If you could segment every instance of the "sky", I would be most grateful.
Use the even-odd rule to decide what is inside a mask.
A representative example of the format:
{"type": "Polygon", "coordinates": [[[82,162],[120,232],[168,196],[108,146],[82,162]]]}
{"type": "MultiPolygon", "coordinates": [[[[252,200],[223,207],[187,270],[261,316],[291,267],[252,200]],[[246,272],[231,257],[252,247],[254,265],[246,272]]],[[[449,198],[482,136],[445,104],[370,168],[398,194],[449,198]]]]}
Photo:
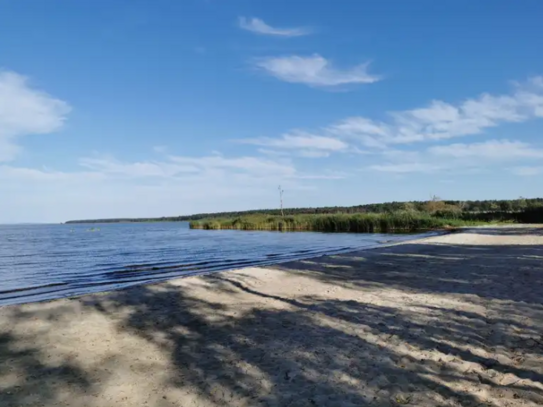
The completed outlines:
{"type": "Polygon", "coordinates": [[[278,185],[283,187],[285,207],[352,205],[389,201],[426,200],[435,195],[445,199],[507,199],[543,196],[543,3],[539,0],[510,1],[436,0],[258,0],[0,0],[0,223],[27,222],[60,222],[72,219],[169,216],[195,213],[279,207],[278,185]]]}

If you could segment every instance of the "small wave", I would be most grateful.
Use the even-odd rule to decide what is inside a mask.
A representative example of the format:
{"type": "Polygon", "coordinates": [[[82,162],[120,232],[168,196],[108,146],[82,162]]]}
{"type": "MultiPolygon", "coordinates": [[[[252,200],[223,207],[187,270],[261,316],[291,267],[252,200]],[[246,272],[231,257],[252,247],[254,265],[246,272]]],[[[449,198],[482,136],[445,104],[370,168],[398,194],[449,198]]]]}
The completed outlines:
{"type": "Polygon", "coordinates": [[[46,225],[31,227],[36,237],[29,242],[23,235],[0,237],[0,279],[3,283],[0,289],[0,305],[39,301],[103,291],[114,290],[139,284],[158,282],[174,278],[199,275],[246,267],[265,266],[369,247],[387,239],[398,240],[386,235],[365,236],[361,239],[360,235],[307,233],[301,234],[242,233],[238,232],[197,236],[188,229],[180,231],[177,224],[172,224],[169,229],[167,224],[144,226],[154,233],[125,236],[126,228],[109,224],[101,229],[109,231],[101,235],[99,240],[90,240],[86,237],[66,239],[61,232],[55,237],[55,229],[46,225]],[[15,237],[16,242],[22,242],[15,247],[11,244],[2,244],[15,237]],[[51,252],[50,247],[55,247],[56,252],[51,252]]]}
{"type": "Polygon", "coordinates": [[[43,289],[61,286],[65,286],[68,284],[64,283],[49,283],[51,284],[46,284],[37,286],[23,287],[14,288],[0,291],[0,296],[20,292],[43,289]]]}
{"type": "Polygon", "coordinates": [[[69,285],[64,283],[52,283],[38,286],[19,288],[1,291],[0,294],[0,305],[6,305],[31,302],[47,300],[55,298],[60,298],[69,295],[70,289],[69,285]]]}

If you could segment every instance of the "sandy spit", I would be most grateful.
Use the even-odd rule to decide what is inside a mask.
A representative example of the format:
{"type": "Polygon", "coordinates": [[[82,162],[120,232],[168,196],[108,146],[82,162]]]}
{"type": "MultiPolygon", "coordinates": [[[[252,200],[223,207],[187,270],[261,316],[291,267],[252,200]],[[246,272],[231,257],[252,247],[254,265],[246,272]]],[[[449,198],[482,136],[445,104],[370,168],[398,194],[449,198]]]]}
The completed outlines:
{"type": "Polygon", "coordinates": [[[70,299],[0,308],[0,407],[9,406],[342,406],[429,406],[543,406],[543,229],[528,226],[511,228],[479,228],[390,247],[288,263],[272,267],[246,269],[70,299]]]}

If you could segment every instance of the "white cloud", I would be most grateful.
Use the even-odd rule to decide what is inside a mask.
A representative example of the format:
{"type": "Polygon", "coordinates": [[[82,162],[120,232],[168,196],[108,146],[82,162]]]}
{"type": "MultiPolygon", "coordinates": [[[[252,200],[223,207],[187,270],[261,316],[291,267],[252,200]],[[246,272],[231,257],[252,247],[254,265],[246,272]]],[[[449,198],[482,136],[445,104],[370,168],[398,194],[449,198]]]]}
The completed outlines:
{"type": "Polygon", "coordinates": [[[279,138],[260,137],[260,138],[245,139],[235,140],[236,142],[280,149],[303,149],[312,150],[335,151],[344,150],[349,146],[344,142],[335,138],[314,135],[302,132],[293,132],[295,133],[286,134],[279,138]]]}
{"type": "Polygon", "coordinates": [[[305,150],[301,150],[298,152],[299,156],[307,158],[322,158],[329,157],[330,153],[328,151],[307,149],[305,150]]]}
{"type": "Polygon", "coordinates": [[[200,157],[169,156],[164,161],[123,162],[108,156],[86,157],[79,160],[81,166],[93,171],[105,174],[127,178],[149,178],[149,177],[170,179],[185,178],[192,176],[199,176],[207,174],[221,174],[240,175],[247,174],[255,177],[269,174],[283,176],[292,176],[297,172],[291,162],[287,160],[274,160],[258,157],[242,157],[228,158],[218,154],[200,157]]]}
{"type": "Polygon", "coordinates": [[[444,146],[436,146],[428,148],[428,152],[432,154],[445,157],[466,158],[476,158],[480,159],[484,158],[506,160],[513,160],[521,158],[529,159],[530,158],[543,158],[543,150],[535,148],[528,144],[520,141],[498,140],[490,140],[488,141],[479,143],[465,144],[458,143],[444,146]]]}
{"type": "MultiPolygon", "coordinates": [[[[507,140],[490,140],[485,142],[466,144],[459,143],[441,146],[432,146],[423,151],[384,150],[379,154],[385,162],[369,166],[371,170],[383,172],[408,173],[430,173],[442,171],[453,171],[457,173],[491,170],[495,171],[503,169],[504,162],[514,162],[539,161],[543,159],[543,150],[527,143],[507,140]]],[[[512,171],[520,176],[522,172],[529,172],[531,167],[516,167],[512,171]]]]}
{"type": "Polygon", "coordinates": [[[192,165],[198,168],[200,172],[224,173],[229,172],[235,174],[249,174],[252,176],[257,176],[270,175],[287,177],[295,174],[296,170],[291,162],[286,160],[278,161],[265,158],[248,156],[244,157],[228,158],[217,154],[212,156],[196,157],[170,156],[170,160],[177,164],[188,165],[192,165]]]}
{"type": "Polygon", "coordinates": [[[425,163],[409,162],[407,163],[400,163],[396,164],[390,163],[373,165],[368,168],[375,171],[383,172],[404,174],[405,173],[430,173],[443,170],[442,166],[435,164],[425,163]]]}
{"type": "Polygon", "coordinates": [[[308,35],[312,32],[310,29],[302,27],[294,28],[279,28],[273,27],[267,24],[262,20],[258,18],[254,18],[239,17],[238,21],[239,23],[239,27],[245,30],[250,31],[257,34],[273,36],[280,37],[296,37],[308,35]]]}
{"type": "Polygon", "coordinates": [[[279,138],[274,138],[264,137],[234,140],[235,142],[254,145],[268,148],[258,150],[266,155],[285,155],[284,150],[290,151],[295,155],[307,158],[319,158],[328,157],[331,152],[335,152],[348,151],[350,145],[336,138],[320,136],[298,131],[286,134],[279,138]]]}
{"type": "Polygon", "coordinates": [[[300,83],[317,87],[334,87],[342,85],[357,84],[367,84],[379,81],[381,77],[368,73],[368,63],[360,65],[347,69],[340,69],[333,67],[330,61],[315,53],[315,55],[306,57],[300,56],[268,57],[256,60],[256,67],[273,76],[283,81],[291,83],[300,83]]]}
{"type": "Polygon", "coordinates": [[[261,148],[257,149],[258,153],[268,156],[275,157],[289,157],[290,153],[286,151],[282,150],[283,151],[269,149],[265,148],[261,148]]]}
{"type": "Polygon", "coordinates": [[[332,172],[328,174],[306,175],[300,175],[296,177],[297,179],[314,180],[318,179],[323,180],[334,180],[345,179],[348,175],[347,173],[343,172],[332,172]]]}
{"type": "Polygon", "coordinates": [[[101,156],[81,158],[78,162],[84,170],[80,171],[66,172],[43,169],[28,168],[0,165],[0,179],[17,178],[35,181],[65,181],[82,177],[108,181],[143,181],[148,178],[176,183],[180,181],[193,182],[207,182],[225,178],[232,181],[238,179],[258,181],[268,178],[276,180],[300,178],[303,174],[299,173],[289,159],[272,160],[267,158],[246,156],[229,158],[221,155],[211,155],[200,157],[168,156],[162,161],[150,161],[130,162],[122,161],[110,156],[101,156]]]}
{"type": "MultiPolygon", "coordinates": [[[[339,151],[368,154],[378,152],[386,154],[396,151],[404,155],[412,153],[399,150],[391,150],[391,146],[419,142],[438,142],[452,138],[481,134],[484,130],[506,123],[518,123],[543,116],[543,78],[537,76],[522,84],[516,84],[513,92],[509,95],[496,95],[484,94],[476,98],[468,99],[457,105],[435,100],[425,107],[389,113],[389,121],[378,121],[363,117],[350,117],[325,128],[317,135],[298,130],[275,138],[264,137],[240,140],[238,142],[266,147],[268,155],[274,150],[287,149],[295,150],[297,155],[307,157],[327,157],[330,153],[339,151]],[[366,147],[361,151],[356,144],[366,147]]],[[[541,157],[541,151],[519,141],[491,140],[484,143],[456,144],[445,146],[435,146],[427,151],[426,155],[458,158],[471,156],[507,160],[520,158],[541,157]]],[[[422,167],[414,165],[403,166],[397,171],[417,170],[422,167]]],[[[374,168],[381,170],[388,168],[381,164],[374,168]]],[[[428,169],[434,170],[435,164],[428,169]]]]}
{"type": "Polygon", "coordinates": [[[88,157],[79,159],[80,165],[91,170],[107,174],[119,175],[133,178],[150,177],[159,177],[166,178],[175,176],[180,174],[193,173],[199,172],[198,166],[180,165],[169,162],[154,162],[150,161],[127,163],[122,162],[110,157],[88,157]]]}
{"type": "Polygon", "coordinates": [[[68,104],[30,86],[27,78],[14,72],[0,71],[0,162],[13,160],[20,148],[17,144],[17,138],[34,134],[45,134],[55,132],[61,128],[70,109],[68,104]]]}
{"type": "Polygon", "coordinates": [[[105,179],[104,174],[97,172],[88,172],[84,171],[74,172],[65,172],[46,169],[27,168],[23,167],[17,167],[6,165],[0,165],[0,179],[5,183],[9,181],[13,181],[26,183],[27,182],[39,184],[44,182],[73,181],[79,182],[93,180],[101,180],[105,179]]]}
{"type": "Polygon", "coordinates": [[[379,122],[363,117],[354,117],[348,118],[327,128],[326,131],[340,137],[356,140],[367,147],[374,148],[383,148],[388,145],[443,140],[452,138],[479,134],[490,128],[496,127],[505,123],[519,123],[535,118],[543,117],[543,77],[535,77],[523,84],[516,84],[513,92],[509,95],[497,95],[483,94],[476,98],[466,100],[458,104],[452,104],[437,100],[424,107],[415,109],[396,112],[389,112],[389,120],[385,122],[379,122]]]}
{"type": "Polygon", "coordinates": [[[353,117],[344,120],[331,126],[327,129],[327,132],[340,136],[347,139],[355,140],[367,147],[374,148],[385,148],[386,144],[385,140],[388,139],[390,129],[385,124],[376,122],[366,118],[360,117],[353,117]]]}

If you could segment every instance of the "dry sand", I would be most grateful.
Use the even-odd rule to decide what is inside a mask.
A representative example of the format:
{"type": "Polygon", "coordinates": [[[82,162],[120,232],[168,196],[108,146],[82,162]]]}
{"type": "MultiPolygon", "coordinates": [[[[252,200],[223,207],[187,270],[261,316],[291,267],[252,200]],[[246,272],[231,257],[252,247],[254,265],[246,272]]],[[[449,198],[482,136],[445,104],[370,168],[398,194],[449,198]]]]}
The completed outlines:
{"type": "Polygon", "coordinates": [[[266,268],[252,268],[119,291],[45,303],[0,308],[0,406],[280,406],[543,406],[543,229],[532,227],[471,229],[472,230],[379,249],[294,262],[266,268]]]}

